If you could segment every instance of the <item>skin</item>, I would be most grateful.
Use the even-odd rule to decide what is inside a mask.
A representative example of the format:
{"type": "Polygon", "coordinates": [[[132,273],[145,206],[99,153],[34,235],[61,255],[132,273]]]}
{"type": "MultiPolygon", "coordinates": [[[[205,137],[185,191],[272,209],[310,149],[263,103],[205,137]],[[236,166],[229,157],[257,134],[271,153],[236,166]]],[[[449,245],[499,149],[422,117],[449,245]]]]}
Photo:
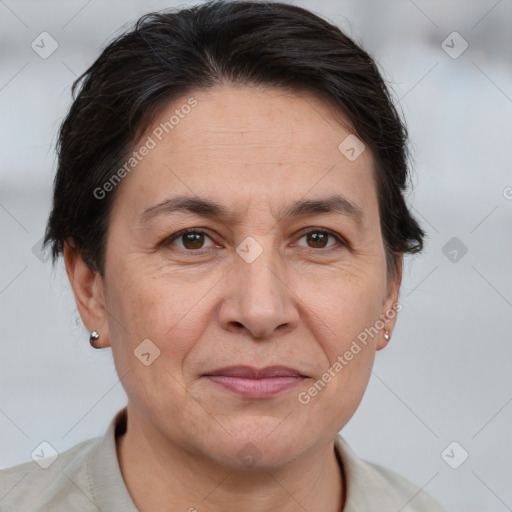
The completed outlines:
{"type": "MultiPolygon", "coordinates": [[[[376,351],[386,346],[383,329],[305,406],[298,401],[298,394],[309,389],[350,346],[354,338],[397,304],[401,275],[401,256],[393,279],[387,277],[371,152],[367,148],[355,161],[349,161],[337,147],[351,132],[348,123],[341,123],[326,104],[311,95],[262,88],[218,86],[209,90],[197,90],[165,107],[152,127],[164,122],[192,95],[199,103],[118,185],[108,234],[104,276],[90,270],[70,243],[64,248],[66,268],[84,326],[100,333],[99,346],[112,348],[116,368],[128,396],[128,429],[116,442],[122,475],[137,507],[142,511],[162,510],[235,511],[255,512],[308,510],[341,511],[344,502],[343,475],[335,457],[333,439],[355,413],[368,383],[376,351]],[[209,381],[203,374],[217,368],[243,364],[261,368],[272,365],[285,365],[299,370],[308,377],[292,388],[267,399],[246,399],[209,381]],[[180,194],[216,200],[239,218],[215,219],[184,211],[156,216],[144,225],[139,218],[147,208],[180,194]],[[359,207],[363,214],[361,222],[337,211],[278,220],[281,209],[301,199],[322,199],[338,193],[359,207]],[[147,367],[134,356],[134,349],[147,338],[160,349],[160,356],[147,367]],[[255,239],[264,251],[250,264],[235,251],[247,236],[255,239]],[[332,236],[320,243],[304,233],[304,229],[329,229],[348,241],[348,247],[332,236]],[[180,236],[171,242],[168,237],[186,228],[202,228],[207,234],[195,244],[180,236]],[[250,467],[236,454],[252,442],[260,458],[250,467]]],[[[392,331],[396,316],[384,328],[392,331]]]]}

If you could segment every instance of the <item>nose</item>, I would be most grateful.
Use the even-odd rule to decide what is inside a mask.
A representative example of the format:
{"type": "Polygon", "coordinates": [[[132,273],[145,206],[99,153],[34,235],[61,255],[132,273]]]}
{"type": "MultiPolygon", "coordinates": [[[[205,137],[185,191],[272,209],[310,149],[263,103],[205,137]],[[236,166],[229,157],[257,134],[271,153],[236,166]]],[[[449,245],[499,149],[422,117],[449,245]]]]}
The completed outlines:
{"type": "Polygon", "coordinates": [[[287,279],[285,269],[279,259],[268,250],[263,252],[258,258],[250,263],[238,256],[235,262],[235,267],[226,277],[226,289],[219,313],[219,320],[222,328],[229,331],[238,333],[245,331],[255,338],[266,338],[278,334],[283,334],[295,328],[298,324],[299,314],[297,307],[297,299],[287,279]]]}

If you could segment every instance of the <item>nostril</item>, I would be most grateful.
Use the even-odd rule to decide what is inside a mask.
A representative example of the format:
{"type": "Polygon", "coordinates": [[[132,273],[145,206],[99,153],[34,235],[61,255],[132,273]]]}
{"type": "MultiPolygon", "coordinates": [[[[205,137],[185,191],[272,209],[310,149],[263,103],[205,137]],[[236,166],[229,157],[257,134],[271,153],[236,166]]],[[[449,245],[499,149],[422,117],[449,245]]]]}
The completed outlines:
{"type": "Polygon", "coordinates": [[[239,327],[243,327],[243,324],[237,321],[234,322],[235,326],[239,327]]]}

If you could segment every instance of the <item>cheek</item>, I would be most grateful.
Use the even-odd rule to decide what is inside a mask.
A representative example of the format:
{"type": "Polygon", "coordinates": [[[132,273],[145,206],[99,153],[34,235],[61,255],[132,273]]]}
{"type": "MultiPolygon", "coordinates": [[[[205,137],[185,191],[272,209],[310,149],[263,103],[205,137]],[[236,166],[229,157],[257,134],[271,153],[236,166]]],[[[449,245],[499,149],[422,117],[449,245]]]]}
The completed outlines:
{"type": "Polygon", "coordinates": [[[120,286],[111,286],[107,306],[109,310],[109,328],[111,335],[113,356],[117,372],[131,401],[137,404],[138,408],[145,411],[148,417],[154,415],[155,411],[166,411],[173,415],[179,415],[191,406],[185,388],[184,368],[186,358],[204,330],[206,319],[201,298],[209,287],[184,285],[161,276],[157,278],[149,274],[136,278],[133,272],[126,271],[118,275],[120,286]],[[136,356],[149,351],[150,364],[146,365],[136,356]],[[148,347],[143,353],[138,347],[148,347]],[[154,345],[147,343],[149,339],[154,345]]]}
{"type": "Polygon", "coordinates": [[[318,379],[302,390],[298,397],[298,402],[307,423],[305,429],[318,430],[318,419],[321,418],[322,424],[329,426],[322,434],[329,437],[337,434],[350,420],[359,406],[369,382],[375,351],[370,347],[364,347],[348,361],[342,352],[342,359],[331,364],[318,379]]]}
{"type": "MultiPolygon", "coordinates": [[[[167,364],[179,372],[184,359],[211,319],[205,309],[208,302],[207,292],[213,285],[200,279],[173,279],[170,275],[149,269],[142,273],[127,269],[120,269],[110,288],[110,295],[107,304],[114,356],[125,366],[133,367],[133,352],[142,341],[149,338],[160,350],[159,358],[168,360],[167,364]]],[[[135,369],[140,370],[136,364],[135,369]]]]}
{"type": "Polygon", "coordinates": [[[303,306],[303,321],[308,324],[324,356],[322,365],[310,387],[305,390],[301,403],[307,407],[311,407],[311,417],[315,418],[319,414],[330,417],[328,422],[340,428],[349,420],[359,405],[367,386],[370,377],[375,355],[375,343],[377,336],[372,328],[379,319],[383,281],[377,276],[358,276],[354,272],[349,279],[347,275],[332,279],[321,288],[308,286],[305,282],[300,290],[303,306]]]}
{"type": "Polygon", "coordinates": [[[302,299],[304,321],[314,328],[314,334],[331,361],[346,350],[350,343],[354,340],[363,332],[375,324],[381,311],[384,280],[376,273],[372,275],[340,272],[338,276],[332,275],[331,279],[323,281],[322,286],[313,285],[305,279],[295,293],[302,299]]]}

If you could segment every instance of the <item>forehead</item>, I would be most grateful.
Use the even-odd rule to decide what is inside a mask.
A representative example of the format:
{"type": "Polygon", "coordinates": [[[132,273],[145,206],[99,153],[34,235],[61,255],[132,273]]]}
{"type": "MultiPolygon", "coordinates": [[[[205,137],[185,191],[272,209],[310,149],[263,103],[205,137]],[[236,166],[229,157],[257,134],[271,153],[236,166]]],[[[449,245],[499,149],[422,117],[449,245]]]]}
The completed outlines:
{"type": "Polygon", "coordinates": [[[353,131],[348,122],[344,121],[331,107],[316,97],[304,92],[245,86],[247,87],[216,87],[206,90],[197,90],[169,104],[160,112],[160,116],[152,126],[153,131],[163,127],[176,111],[180,111],[192,97],[197,101],[197,105],[172,128],[175,152],[186,152],[192,149],[199,151],[207,151],[225,156],[232,150],[237,149],[240,156],[244,152],[250,154],[257,151],[261,157],[266,156],[272,158],[272,164],[279,155],[285,162],[299,160],[304,156],[327,162],[332,160],[329,154],[324,154],[328,146],[337,150],[341,136],[346,136],[353,131]],[[191,132],[193,128],[194,134],[193,138],[191,132]]]}
{"type": "Polygon", "coordinates": [[[340,122],[340,115],[320,99],[308,94],[277,89],[219,86],[208,90],[200,89],[176,99],[162,108],[143,137],[135,146],[135,152],[145,145],[151,147],[122,184],[133,208],[141,212],[173,195],[184,194],[211,198],[228,205],[243,207],[249,204],[265,204],[271,208],[274,203],[291,203],[301,198],[317,199],[335,193],[343,194],[365,210],[376,197],[373,175],[373,159],[369,150],[365,150],[355,159],[349,159],[340,149],[347,137],[355,137],[349,123],[340,122]]]}

